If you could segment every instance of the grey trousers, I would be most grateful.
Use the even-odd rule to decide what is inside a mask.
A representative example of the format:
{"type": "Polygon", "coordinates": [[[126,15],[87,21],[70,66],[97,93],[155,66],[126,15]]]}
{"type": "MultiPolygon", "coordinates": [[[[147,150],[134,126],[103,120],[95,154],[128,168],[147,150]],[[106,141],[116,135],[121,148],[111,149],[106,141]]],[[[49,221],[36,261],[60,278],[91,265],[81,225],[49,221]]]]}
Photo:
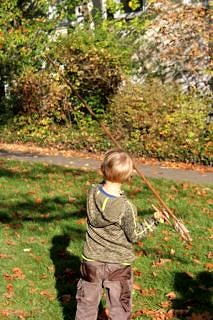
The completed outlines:
{"type": "Polygon", "coordinates": [[[98,307],[102,296],[103,288],[106,290],[106,301],[109,312],[109,320],[129,320],[131,317],[131,302],[132,280],[132,273],[131,266],[125,266],[118,264],[111,263],[93,262],[83,261],[81,265],[81,278],[78,283],[77,288],[76,301],[77,299],[77,308],[75,320],[97,320],[98,312],[98,307]]]}

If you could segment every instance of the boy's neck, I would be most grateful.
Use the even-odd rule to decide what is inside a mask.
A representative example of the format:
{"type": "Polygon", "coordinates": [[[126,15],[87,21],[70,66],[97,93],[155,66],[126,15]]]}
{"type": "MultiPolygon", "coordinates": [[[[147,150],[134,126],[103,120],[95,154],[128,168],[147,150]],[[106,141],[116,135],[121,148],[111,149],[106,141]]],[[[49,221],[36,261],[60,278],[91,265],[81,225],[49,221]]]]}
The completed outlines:
{"type": "Polygon", "coordinates": [[[121,185],[122,185],[121,183],[113,182],[106,180],[103,185],[103,189],[108,193],[114,196],[119,197],[121,194],[121,185]]]}

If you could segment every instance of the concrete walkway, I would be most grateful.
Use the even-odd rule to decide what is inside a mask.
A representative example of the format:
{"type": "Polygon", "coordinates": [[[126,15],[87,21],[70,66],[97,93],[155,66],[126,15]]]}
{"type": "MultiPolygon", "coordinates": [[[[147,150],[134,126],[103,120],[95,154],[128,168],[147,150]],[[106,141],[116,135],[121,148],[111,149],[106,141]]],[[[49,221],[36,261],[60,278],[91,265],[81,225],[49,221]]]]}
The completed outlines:
{"type": "MultiPolygon", "coordinates": [[[[51,164],[73,168],[85,169],[90,170],[96,170],[100,168],[100,161],[96,159],[87,157],[80,157],[74,156],[70,157],[66,157],[62,155],[46,155],[44,154],[27,152],[11,151],[0,149],[0,158],[19,160],[25,161],[46,163],[51,164]]],[[[203,173],[196,170],[173,168],[163,167],[161,163],[154,165],[139,164],[138,166],[142,171],[147,178],[162,178],[171,180],[179,182],[186,182],[198,184],[206,184],[208,185],[213,184],[213,172],[205,172],[203,173]]]]}

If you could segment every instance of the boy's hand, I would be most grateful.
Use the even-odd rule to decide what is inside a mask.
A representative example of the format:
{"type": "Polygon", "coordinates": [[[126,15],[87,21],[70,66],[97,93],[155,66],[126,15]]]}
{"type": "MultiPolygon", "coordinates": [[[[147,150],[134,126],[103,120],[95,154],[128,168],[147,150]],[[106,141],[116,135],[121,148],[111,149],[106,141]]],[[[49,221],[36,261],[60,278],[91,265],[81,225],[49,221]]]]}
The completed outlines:
{"type": "Polygon", "coordinates": [[[155,211],[154,215],[154,219],[160,223],[170,222],[169,220],[169,216],[167,212],[164,210],[161,211],[157,209],[157,208],[153,206],[156,211],[155,211]]]}

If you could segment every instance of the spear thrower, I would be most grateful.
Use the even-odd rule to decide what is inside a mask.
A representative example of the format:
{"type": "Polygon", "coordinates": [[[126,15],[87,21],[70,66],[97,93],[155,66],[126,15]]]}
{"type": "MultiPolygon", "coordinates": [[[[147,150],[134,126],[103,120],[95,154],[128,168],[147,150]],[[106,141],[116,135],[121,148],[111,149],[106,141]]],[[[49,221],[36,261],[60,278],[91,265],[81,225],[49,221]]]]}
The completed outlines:
{"type": "MultiPolygon", "coordinates": [[[[156,212],[161,213],[166,217],[170,217],[170,220],[166,219],[166,220],[180,235],[183,240],[190,242],[192,239],[189,234],[189,230],[185,226],[183,222],[175,216],[175,215],[160,196],[156,189],[152,185],[149,180],[148,180],[140,169],[139,169],[134,160],[133,161],[133,165],[135,170],[142,180],[152,192],[155,196],[159,203],[160,208],[156,208],[154,205],[152,206],[156,212]]],[[[83,105],[88,111],[91,115],[98,123],[103,131],[114,145],[118,148],[124,150],[119,143],[114,137],[110,131],[100,120],[93,111],[88,104],[82,97],[78,92],[78,91],[75,87],[64,75],[56,63],[51,59],[49,55],[45,55],[51,64],[57,71],[60,76],[70,88],[74,94],[83,105]]]]}

